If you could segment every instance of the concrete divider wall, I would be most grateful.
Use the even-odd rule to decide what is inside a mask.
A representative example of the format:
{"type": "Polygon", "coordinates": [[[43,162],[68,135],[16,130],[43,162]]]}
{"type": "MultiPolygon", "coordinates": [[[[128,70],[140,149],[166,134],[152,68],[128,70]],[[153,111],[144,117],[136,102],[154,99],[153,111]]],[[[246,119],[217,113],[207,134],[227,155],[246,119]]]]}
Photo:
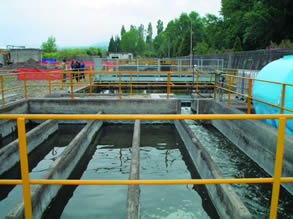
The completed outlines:
{"type": "MultiPolygon", "coordinates": [[[[70,143],[65,149],[62,153],[54,162],[51,166],[48,172],[40,178],[47,179],[67,179],[78,164],[78,163],[97,133],[102,126],[103,122],[101,121],[89,121],[88,123],[70,143]]],[[[33,210],[33,218],[40,218],[53,199],[55,198],[59,191],[62,187],[62,185],[37,185],[33,187],[32,195],[31,195],[33,210]]],[[[24,205],[22,201],[15,208],[11,210],[6,218],[8,219],[17,218],[24,218],[24,205]]]]}
{"type": "MultiPolygon", "coordinates": [[[[129,180],[138,180],[139,178],[140,156],[139,157],[140,151],[140,120],[136,120],[134,125],[134,129],[131,153],[131,163],[129,176],[129,180]]],[[[126,219],[138,219],[139,217],[139,204],[140,190],[140,186],[138,185],[128,185],[128,193],[127,202],[126,215],[126,219]]]]}
{"type": "MultiPolygon", "coordinates": [[[[268,173],[272,176],[274,172],[274,166],[277,137],[277,129],[265,123],[258,120],[212,120],[211,124],[223,134],[241,150],[246,154],[268,173]]],[[[192,109],[196,111],[197,108],[200,114],[243,114],[243,112],[234,108],[230,108],[223,104],[210,100],[200,100],[199,102],[195,100],[192,104],[192,109]]],[[[286,135],[285,140],[282,175],[289,177],[293,176],[293,136],[289,135],[286,135]]],[[[284,183],[283,186],[293,195],[293,183],[284,183]]]]}
{"type": "MultiPolygon", "coordinates": [[[[9,104],[5,105],[5,107],[1,107],[0,110],[0,114],[24,114],[28,113],[28,107],[26,99],[9,104]]],[[[4,137],[10,134],[16,130],[16,121],[14,120],[0,120],[0,137],[4,137]]]]}
{"type": "MultiPolygon", "coordinates": [[[[175,126],[182,139],[184,143],[188,153],[191,158],[193,164],[200,174],[201,178],[206,179],[219,179],[224,177],[222,175],[216,166],[207,152],[196,137],[192,132],[184,120],[175,120],[175,126]]],[[[209,195],[218,213],[221,218],[231,218],[235,219],[244,218],[252,218],[251,214],[229,184],[209,184],[211,185],[206,185],[209,195]]]]}
{"type": "Polygon", "coordinates": [[[168,99],[170,100],[162,99],[125,99],[122,101],[118,99],[89,99],[91,98],[75,99],[74,100],[67,98],[48,98],[44,99],[30,99],[28,102],[28,111],[33,114],[38,113],[43,113],[41,114],[49,113],[58,114],[71,113],[75,114],[79,113],[86,114],[93,114],[98,111],[102,111],[106,114],[171,114],[180,113],[181,108],[180,101],[175,99],[168,99]]]}
{"type": "MultiPolygon", "coordinates": [[[[39,145],[43,142],[52,134],[57,131],[58,127],[58,122],[55,120],[46,120],[48,121],[44,122],[33,129],[26,134],[27,147],[27,151],[29,155],[38,145],[39,145]]],[[[0,175],[4,173],[13,167],[18,163],[19,163],[19,151],[18,140],[15,140],[7,145],[0,149],[0,175]]]]}

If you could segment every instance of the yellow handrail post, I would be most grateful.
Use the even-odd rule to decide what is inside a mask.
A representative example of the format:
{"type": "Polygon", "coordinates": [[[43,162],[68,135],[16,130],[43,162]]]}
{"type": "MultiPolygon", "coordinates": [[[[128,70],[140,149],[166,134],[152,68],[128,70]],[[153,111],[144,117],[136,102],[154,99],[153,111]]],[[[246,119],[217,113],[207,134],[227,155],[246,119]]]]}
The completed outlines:
{"type": "Polygon", "coordinates": [[[216,99],[216,91],[217,87],[216,74],[214,74],[214,99],[216,99]]]}
{"type": "Polygon", "coordinates": [[[197,69],[196,72],[196,93],[199,94],[199,73],[197,69]]]}
{"type": "Polygon", "coordinates": [[[276,148],[275,163],[274,172],[273,183],[273,187],[271,201],[270,215],[270,219],[274,219],[277,218],[277,212],[279,196],[280,186],[280,178],[282,174],[282,164],[284,149],[285,132],[286,124],[286,118],[282,117],[279,119],[278,136],[276,148]]]}
{"type": "Polygon", "coordinates": [[[231,77],[229,74],[229,81],[228,94],[228,99],[227,106],[230,107],[231,103],[231,77]]]}
{"type": "Polygon", "coordinates": [[[26,72],[24,72],[24,96],[26,100],[27,98],[27,85],[26,76],[26,72]]]}
{"type": "Polygon", "coordinates": [[[5,99],[4,90],[3,76],[0,77],[1,81],[1,88],[2,102],[2,106],[5,106],[5,101],[4,97],[5,99]]]}
{"type": "Polygon", "coordinates": [[[282,95],[281,108],[281,112],[279,113],[283,114],[284,112],[285,98],[285,92],[286,84],[283,84],[282,87],[282,95]]]}
{"type": "Polygon", "coordinates": [[[251,114],[251,103],[252,89],[252,79],[250,78],[248,82],[248,95],[247,110],[247,114],[251,114]]]}
{"type": "Polygon", "coordinates": [[[18,135],[19,143],[20,163],[22,181],[23,191],[24,208],[25,214],[25,218],[31,219],[32,217],[32,208],[30,192],[29,174],[28,161],[27,154],[27,150],[25,124],[25,119],[21,117],[17,119],[18,135]]]}
{"type": "MultiPolygon", "coordinates": [[[[64,88],[63,75],[64,73],[65,75],[65,71],[62,71],[61,74],[61,90],[65,89],[64,88]]],[[[65,78],[66,78],[66,77],[65,76],[65,78]]]]}
{"type": "Polygon", "coordinates": [[[70,73],[70,80],[71,94],[71,99],[74,99],[73,86],[73,77],[74,75],[72,71],[70,73]]]}
{"type": "Polygon", "coordinates": [[[51,78],[50,73],[48,73],[48,77],[49,89],[49,94],[51,97],[51,78]]]}
{"type": "Polygon", "coordinates": [[[132,87],[132,72],[130,72],[130,95],[131,97],[133,92],[132,87]]]}
{"type": "Polygon", "coordinates": [[[92,96],[92,73],[90,70],[89,75],[89,95],[92,96]]]}
{"type": "Polygon", "coordinates": [[[121,92],[121,74],[119,71],[119,99],[121,100],[122,99],[121,92]]]}
{"type": "Polygon", "coordinates": [[[78,68],[77,70],[78,74],[77,72],[77,79],[78,77],[77,83],[81,82],[80,81],[80,72],[78,68]]]}
{"type": "Polygon", "coordinates": [[[171,75],[171,72],[168,72],[168,76],[167,85],[167,99],[169,99],[170,91],[171,75]]]}

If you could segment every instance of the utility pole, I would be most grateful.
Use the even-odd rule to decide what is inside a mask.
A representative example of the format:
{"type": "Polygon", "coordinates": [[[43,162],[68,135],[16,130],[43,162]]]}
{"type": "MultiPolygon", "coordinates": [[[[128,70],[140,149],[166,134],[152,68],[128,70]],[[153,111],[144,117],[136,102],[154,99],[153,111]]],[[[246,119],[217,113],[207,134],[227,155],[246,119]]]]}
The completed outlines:
{"type": "Polygon", "coordinates": [[[192,20],[189,22],[191,22],[191,26],[190,30],[191,28],[190,35],[190,66],[191,64],[193,74],[192,75],[192,81],[191,96],[192,94],[194,82],[194,77],[195,79],[194,72],[193,58],[192,43],[192,35],[193,35],[192,31],[193,33],[192,28],[192,20]]]}
{"type": "Polygon", "coordinates": [[[192,52],[193,54],[192,49],[192,19],[190,22],[191,26],[190,31],[191,29],[190,34],[190,63],[191,67],[193,67],[192,64],[192,52]]]}

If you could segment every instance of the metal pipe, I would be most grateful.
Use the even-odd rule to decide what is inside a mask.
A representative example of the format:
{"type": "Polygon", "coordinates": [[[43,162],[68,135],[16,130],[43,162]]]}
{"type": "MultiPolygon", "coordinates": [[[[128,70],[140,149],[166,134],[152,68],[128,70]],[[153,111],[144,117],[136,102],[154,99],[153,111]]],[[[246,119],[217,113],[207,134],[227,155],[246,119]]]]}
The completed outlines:
{"type": "Polygon", "coordinates": [[[274,172],[273,183],[273,187],[271,199],[270,215],[270,219],[278,218],[277,217],[277,211],[279,198],[280,186],[280,180],[282,173],[282,165],[284,149],[285,134],[286,122],[286,118],[282,117],[279,120],[278,136],[277,141],[276,150],[275,161],[274,172]]]}
{"type": "Polygon", "coordinates": [[[23,186],[22,190],[23,190],[24,209],[25,211],[25,218],[32,218],[32,212],[31,195],[30,191],[29,172],[28,163],[27,150],[25,124],[25,119],[21,117],[20,116],[17,120],[18,134],[19,147],[20,161],[21,174],[23,186]]]}
{"type": "Polygon", "coordinates": [[[282,87],[282,93],[281,108],[281,112],[279,113],[283,114],[284,112],[285,98],[285,94],[286,84],[283,84],[282,87]]]}
{"type": "Polygon", "coordinates": [[[281,117],[289,119],[293,119],[293,114],[232,114],[234,115],[228,114],[202,114],[198,115],[192,114],[104,114],[100,115],[94,114],[20,114],[4,114],[0,114],[0,119],[16,119],[20,117],[30,120],[45,120],[49,119],[64,120],[187,120],[242,120],[242,119],[246,120],[251,119],[255,120],[264,119],[278,119],[281,117]]]}
{"type": "Polygon", "coordinates": [[[247,114],[250,114],[251,112],[251,102],[252,98],[251,100],[252,92],[252,80],[250,77],[249,81],[248,86],[249,84],[248,91],[248,97],[247,101],[248,99],[247,106],[247,114]]]}

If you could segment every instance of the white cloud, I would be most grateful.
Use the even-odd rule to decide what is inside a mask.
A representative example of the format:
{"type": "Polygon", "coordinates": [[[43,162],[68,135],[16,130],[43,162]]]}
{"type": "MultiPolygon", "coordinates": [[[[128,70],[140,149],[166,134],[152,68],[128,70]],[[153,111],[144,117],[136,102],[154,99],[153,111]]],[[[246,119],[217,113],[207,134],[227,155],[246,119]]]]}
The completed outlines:
{"type": "Polygon", "coordinates": [[[156,33],[155,27],[158,19],[163,20],[165,26],[171,20],[176,18],[183,12],[197,11],[202,16],[208,13],[219,15],[221,0],[124,0],[53,0],[49,1],[31,0],[12,0],[8,1],[0,0],[1,8],[0,18],[1,22],[0,46],[4,46],[10,44],[32,46],[38,46],[51,35],[55,36],[57,40],[57,44],[61,46],[84,45],[92,44],[103,41],[108,41],[111,35],[115,35],[120,33],[121,26],[124,25],[128,28],[132,24],[137,26],[144,23],[145,29],[150,21],[156,33]]]}

